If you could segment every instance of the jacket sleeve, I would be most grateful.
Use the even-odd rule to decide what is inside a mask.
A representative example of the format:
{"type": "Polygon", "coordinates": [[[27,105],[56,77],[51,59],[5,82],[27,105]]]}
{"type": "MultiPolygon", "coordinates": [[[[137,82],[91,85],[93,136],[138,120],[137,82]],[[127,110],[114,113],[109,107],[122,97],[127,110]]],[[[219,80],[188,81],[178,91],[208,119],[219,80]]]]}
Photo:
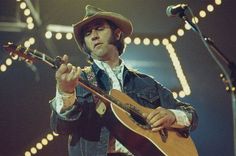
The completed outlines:
{"type": "Polygon", "coordinates": [[[76,101],[72,108],[69,110],[68,110],[62,114],[58,114],[56,110],[55,109],[54,104],[55,106],[56,102],[55,98],[49,102],[52,110],[50,118],[50,125],[53,131],[60,134],[68,134],[72,133],[75,129],[77,124],[79,124],[79,119],[80,119],[82,114],[82,110],[80,106],[80,105],[76,99],[76,101]]]}
{"type": "MultiPolygon", "coordinates": [[[[76,130],[78,132],[81,126],[79,125],[83,125],[82,122],[83,121],[90,104],[93,103],[93,99],[90,92],[89,92],[80,86],[79,85],[76,89],[76,98],[75,102],[72,107],[61,114],[58,114],[55,108],[57,102],[59,101],[55,99],[55,98],[50,101],[49,102],[52,110],[50,118],[50,125],[53,131],[60,134],[70,134],[74,132],[76,130]]],[[[81,76],[84,77],[84,75],[81,76]]]]}
{"type": "Polygon", "coordinates": [[[185,112],[188,118],[191,123],[191,125],[182,129],[178,129],[179,132],[183,135],[187,137],[189,134],[189,132],[195,130],[198,124],[198,117],[195,108],[191,105],[187,103],[185,103],[174,98],[170,90],[169,90],[158,83],[157,84],[160,97],[161,103],[162,106],[168,109],[174,109],[181,110],[185,112]]]}

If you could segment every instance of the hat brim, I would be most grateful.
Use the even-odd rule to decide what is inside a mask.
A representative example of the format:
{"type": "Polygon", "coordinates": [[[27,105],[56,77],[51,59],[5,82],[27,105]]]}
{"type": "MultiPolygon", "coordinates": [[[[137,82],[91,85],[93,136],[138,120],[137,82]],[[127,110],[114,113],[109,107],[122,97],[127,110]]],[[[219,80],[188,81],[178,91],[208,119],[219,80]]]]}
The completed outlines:
{"type": "Polygon", "coordinates": [[[81,31],[85,25],[86,25],[92,21],[96,19],[105,19],[111,21],[120,28],[123,33],[124,33],[124,37],[126,37],[132,34],[133,29],[131,21],[119,14],[112,12],[98,12],[98,13],[93,15],[89,17],[84,18],[83,20],[71,26],[73,26],[74,37],[81,51],[82,50],[83,50],[82,46],[83,39],[83,35],[82,37],[81,31]]]}

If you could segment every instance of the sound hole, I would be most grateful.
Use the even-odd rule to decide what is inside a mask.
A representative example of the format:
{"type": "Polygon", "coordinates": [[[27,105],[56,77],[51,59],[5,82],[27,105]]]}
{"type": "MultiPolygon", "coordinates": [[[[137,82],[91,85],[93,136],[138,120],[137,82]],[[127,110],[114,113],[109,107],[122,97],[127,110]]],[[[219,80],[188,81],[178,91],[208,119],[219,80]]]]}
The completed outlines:
{"type": "Polygon", "coordinates": [[[141,127],[146,129],[150,129],[151,127],[150,126],[143,117],[139,114],[135,112],[131,111],[130,110],[130,115],[134,122],[141,127]]]}

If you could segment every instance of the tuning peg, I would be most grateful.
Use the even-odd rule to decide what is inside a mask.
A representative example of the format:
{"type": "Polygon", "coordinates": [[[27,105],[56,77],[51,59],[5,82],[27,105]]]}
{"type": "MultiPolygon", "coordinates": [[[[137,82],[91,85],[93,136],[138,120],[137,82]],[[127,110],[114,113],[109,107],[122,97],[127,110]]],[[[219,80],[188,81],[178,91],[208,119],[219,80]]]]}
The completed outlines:
{"type": "Polygon", "coordinates": [[[19,44],[16,49],[16,51],[20,51],[22,48],[21,44],[20,46],[19,44]]]}
{"type": "Polygon", "coordinates": [[[17,60],[18,59],[18,55],[16,53],[10,52],[10,55],[13,60],[17,60]]]}
{"type": "Polygon", "coordinates": [[[29,48],[28,46],[24,51],[24,55],[28,55],[30,49],[29,48]]]}
{"type": "Polygon", "coordinates": [[[19,57],[19,59],[17,60],[21,61],[25,61],[25,58],[23,57],[19,57]]]}
{"type": "Polygon", "coordinates": [[[16,55],[15,53],[11,52],[10,51],[10,56],[13,57],[16,55]]]}
{"type": "Polygon", "coordinates": [[[32,65],[33,63],[33,61],[28,59],[25,59],[25,62],[28,64],[32,65]]]}
{"type": "Polygon", "coordinates": [[[17,54],[13,55],[12,58],[13,60],[17,60],[19,58],[17,54]]]}

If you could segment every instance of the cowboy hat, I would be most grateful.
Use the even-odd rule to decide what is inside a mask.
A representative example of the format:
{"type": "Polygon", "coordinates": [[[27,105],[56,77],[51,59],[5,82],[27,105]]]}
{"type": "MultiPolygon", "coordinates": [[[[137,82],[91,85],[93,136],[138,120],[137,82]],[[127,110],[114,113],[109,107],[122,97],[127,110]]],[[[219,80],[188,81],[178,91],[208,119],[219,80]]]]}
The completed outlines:
{"type": "Polygon", "coordinates": [[[81,51],[83,51],[83,39],[82,30],[85,25],[96,19],[104,19],[108,20],[112,22],[118,27],[120,28],[124,35],[124,37],[126,37],[132,34],[133,29],[131,21],[129,20],[125,17],[117,13],[111,12],[106,11],[96,7],[89,5],[88,4],[85,8],[86,13],[83,19],[77,23],[73,25],[73,31],[75,39],[81,51]]]}

